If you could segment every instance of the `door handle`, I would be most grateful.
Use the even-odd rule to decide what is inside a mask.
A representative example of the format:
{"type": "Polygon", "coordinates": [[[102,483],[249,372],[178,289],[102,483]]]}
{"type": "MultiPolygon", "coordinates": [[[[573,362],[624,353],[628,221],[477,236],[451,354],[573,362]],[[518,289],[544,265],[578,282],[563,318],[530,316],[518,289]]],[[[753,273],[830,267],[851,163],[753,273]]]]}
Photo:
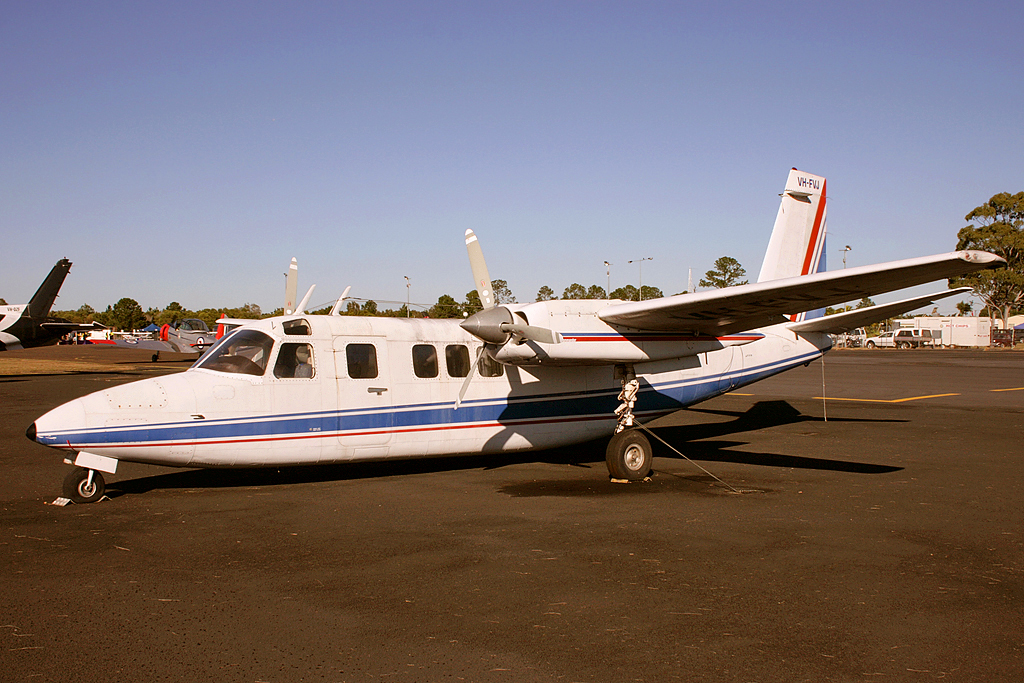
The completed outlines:
{"type": "Polygon", "coordinates": [[[385,387],[368,387],[368,393],[375,393],[380,396],[389,389],[385,387]]]}

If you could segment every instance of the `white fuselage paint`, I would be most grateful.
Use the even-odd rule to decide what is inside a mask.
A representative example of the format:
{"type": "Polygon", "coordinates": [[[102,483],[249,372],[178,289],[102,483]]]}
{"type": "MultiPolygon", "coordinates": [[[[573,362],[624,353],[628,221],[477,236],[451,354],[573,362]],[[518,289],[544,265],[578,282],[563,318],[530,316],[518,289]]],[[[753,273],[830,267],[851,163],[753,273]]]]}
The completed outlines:
{"type": "MultiPolygon", "coordinates": [[[[545,348],[561,352],[563,366],[556,359],[520,358],[521,365],[505,365],[501,377],[475,376],[459,409],[453,406],[465,379],[446,373],[445,346],[462,344],[474,359],[481,342],[460,328],[457,321],[325,316],[286,316],[250,324],[276,340],[266,373],[261,376],[225,373],[195,366],[184,373],[135,382],[87,395],[52,410],[35,422],[36,441],[66,451],[80,451],[123,461],[187,467],[238,467],[291,465],[513,451],[562,446],[611,435],[616,422],[613,412],[621,386],[607,358],[620,358],[631,365],[642,385],[634,411],[641,418],[682,408],[818,358],[832,346],[826,334],[797,335],[782,326],[766,328],[730,346],[708,337],[632,342],[593,317],[564,315],[557,328],[569,342],[545,348]],[[272,372],[277,351],[287,342],[304,342],[312,345],[314,377],[277,379],[272,372]],[[379,375],[370,379],[349,378],[345,350],[352,343],[375,346],[379,375]],[[438,377],[418,378],[413,371],[412,346],[433,344],[439,361],[438,377]],[[300,317],[308,321],[311,335],[285,336],[282,323],[300,317]],[[589,345],[594,364],[580,364],[579,349],[589,345]]],[[[510,359],[530,355],[509,343],[496,355],[510,359]]]]}

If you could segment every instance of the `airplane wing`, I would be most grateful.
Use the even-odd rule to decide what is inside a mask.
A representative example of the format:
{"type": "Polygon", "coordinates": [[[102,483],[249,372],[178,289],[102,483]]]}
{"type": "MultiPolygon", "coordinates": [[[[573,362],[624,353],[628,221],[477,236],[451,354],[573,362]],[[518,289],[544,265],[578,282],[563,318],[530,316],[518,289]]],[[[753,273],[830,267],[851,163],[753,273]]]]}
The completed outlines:
{"type": "Polygon", "coordinates": [[[62,334],[99,329],[105,329],[105,326],[97,322],[89,323],[77,323],[61,320],[52,320],[40,323],[40,327],[47,330],[51,330],[62,334]]]}
{"type": "Polygon", "coordinates": [[[819,332],[833,334],[838,334],[908,312],[947,297],[966,294],[972,291],[970,287],[962,287],[904,300],[824,316],[819,318],[792,324],[786,327],[796,332],[819,332]]]}
{"type": "Polygon", "coordinates": [[[958,276],[982,269],[1000,267],[1006,260],[989,253],[980,251],[959,251],[943,254],[774,280],[690,294],[684,294],[646,301],[611,304],[598,312],[598,317],[607,323],[642,330],[692,332],[719,336],[789,321],[792,315],[946,278],[958,276]]]}

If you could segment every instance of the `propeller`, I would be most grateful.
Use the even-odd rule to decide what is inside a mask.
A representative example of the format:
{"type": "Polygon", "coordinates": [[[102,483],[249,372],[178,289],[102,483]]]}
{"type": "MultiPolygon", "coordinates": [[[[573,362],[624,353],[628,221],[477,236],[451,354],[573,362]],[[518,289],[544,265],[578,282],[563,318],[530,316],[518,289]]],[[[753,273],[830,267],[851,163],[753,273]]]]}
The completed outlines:
{"type": "Polygon", "coordinates": [[[461,388],[455,403],[455,409],[459,407],[475,374],[477,365],[485,352],[493,356],[500,348],[513,339],[518,343],[529,341],[546,344],[556,344],[562,342],[562,337],[559,333],[549,329],[528,324],[522,316],[515,314],[507,307],[496,305],[492,284],[478,238],[472,230],[467,229],[465,242],[476,287],[483,309],[462,322],[461,327],[484,342],[461,388]]]}

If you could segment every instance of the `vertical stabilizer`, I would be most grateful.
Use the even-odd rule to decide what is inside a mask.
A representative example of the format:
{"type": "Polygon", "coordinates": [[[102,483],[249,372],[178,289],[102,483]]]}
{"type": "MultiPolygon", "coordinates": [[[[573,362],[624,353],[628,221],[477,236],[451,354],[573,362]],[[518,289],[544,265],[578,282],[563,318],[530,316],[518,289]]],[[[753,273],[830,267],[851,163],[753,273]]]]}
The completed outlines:
{"type": "Polygon", "coordinates": [[[68,259],[64,258],[57,262],[28,304],[27,317],[35,319],[44,319],[49,313],[61,287],[72,265],[68,259]]]}
{"type": "Polygon", "coordinates": [[[774,280],[825,271],[826,203],[826,183],[825,178],[794,169],[790,171],[773,231],[757,282],[774,280]]]}
{"type": "Polygon", "coordinates": [[[286,315],[292,314],[295,310],[297,294],[297,273],[298,269],[297,260],[294,256],[290,263],[288,272],[286,275],[286,284],[285,303],[283,310],[286,315]]]}

